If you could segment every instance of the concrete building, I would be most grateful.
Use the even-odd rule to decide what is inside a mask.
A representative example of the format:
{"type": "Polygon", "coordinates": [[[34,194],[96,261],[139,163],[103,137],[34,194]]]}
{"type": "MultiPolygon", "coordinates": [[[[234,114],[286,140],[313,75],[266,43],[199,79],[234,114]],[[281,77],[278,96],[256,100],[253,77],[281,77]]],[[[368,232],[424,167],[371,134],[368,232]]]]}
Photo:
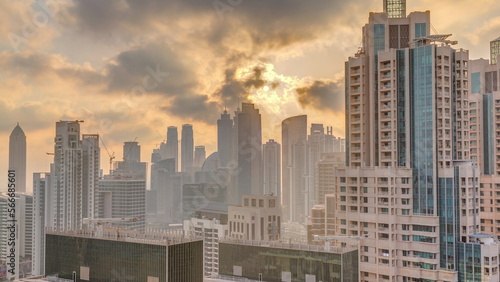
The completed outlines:
{"type": "Polygon", "coordinates": [[[61,278],[72,279],[74,274],[79,281],[132,281],[157,282],[182,281],[203,282],[203,240],[196,238],[184,237],[183,232],[141,233],[129,231],[123,231],[112,229],[99,234],[92,230],[81,230],[77,232],[57,232],[49,230],[47,234],[46,245],[46,275],[57,275],[61,278]]]}
{"type": "MultiPolygon", "coordinates": [[[[403,16],[405,1],[386,1],[384,13],[370,13],[369,23],[364,26],[362,48],[346,62],[346,111],[347,167],[336,171],[336,193],[332,201],[327,194],[325,206],[325,232],[336,236],[361,237],[360,268],[362,281],[490,281],[481,259],[487,254],[480,252],[475,241],[469,236],[477,233],[479,207],[476,169],[470,155],[468,52],[451,48],[455,41],[448,40],[448,35],[430,35],[430,12],[414,12],[403,16]]],[[[499,248],[493,243],[492,248],[499,248]]]]}
{"type": "Polygon", "coordinates": [[[116,162],[116,170],[111,171],[111,175],[105,175],[99,182],[99,203],[100,217],[107,218],[135,218],[138,220],[132,221],[112,223],[112,225],[127,229],[134,229],[140,231],[144,231],[145,227],[146,203],[146,162],[141,162],[140,155],[140,147],[137,142],[125,142],[123,150],[124,161],[116,162]]]}
{"type": "Polygon", "coordinates": [[[283,209],[283,216],[285,221],[303,222],[307,221],[305,215],[309,213],[306,209],[306,203],[309,193],[307,189],[308,182],[306,177],[307,157],[307,115],[302,115],[285,119],[282,123],[282,189],[281,202],[283,209]]]}
{"type": "Polygon", "coordinates": [[[24,132],[18,123],[11,133],[9,139],[9,170],[15,170],[16,176],[16,192],[25,193],[26,191],[26,137],[24,132]]]}
{"type": "Polygon", "coordinates": [[[332,194],[336,192],[335,188],[336,182],[336,168],[345,168],[345,153],[338,152],[336,153],[326,153],[321,155],[321,159],[317,162],[315,172],[315,177],[314,186],[316,199],[315,200],[315,204],[325,204],[325,196],[328,194],[332,194]]]}
{"type": "Polygon", "coordinates": [[[40,275],[44,274],[45,264],[45,228],[48,227],[47,216],[49,212],[50,202],[49,203],[50,197],[49,191],[52,186],[50,173],[33,173],[33,226],[32,243],[33,247],[32,256],[32,275],[40,275]]]}
{"type": "Polygon", "coordinates": [[[360,281],[358,265],[358,251],[354,248],[337,248],[326,251],[323,246],[302,245],[274,242],[239,240],[227,238],[219,241],[219,278],[224,278],[231,281],[307,281],[320,281],[353,282],[360,281]]]}
{"type": "Polygon", "coordinates": [[[50,196],[51,205],[49,218],[50,218],[49,226],[63,230],[72,230],[82,228],[82,219],[86,217],[91,217],[95,215],[96,197],[98,194],[98,182],[100,163],[100,152],[98,135],[85,135],[82,142],[80,134],[80,121],[60,121],[56,123],[56,133],[54,149],[54,165],[51,167],[52,185],[50,196]],[[94,202],[94,208],[91,207],[94,202]]]}
{"type": "Polygon", "coordinates": [[[277,195],[279,200],[281,201],[281,145],[272,139],[271,139],[263,145],[263,185],[263,194],[272,194],[277,195]]]}
{"type": "Polygon", "coordinates": [[[33,233],[33,196],[25,193],[16,193],[14,197],[5,192],[0,195],[0,265],[7,265],[7,279],[17,279],[30,276],[32,272],[33,233]],[[12,202],[13,197],[15,206],[9,206],[12,202]],[[13,274],[8,271],[10,269],[14,270],[13,274]],[[13,268],[9,263],[14,262],[13,268]],[[15,229],[11,228],[14,223],[15,229]]]}
{"type": "Polygon", "coordinates": [[[184,172],[188,172],[193,166],[194,139],[193,134],[193,129],[191,124],[184,124],[182,126],[181,153],[181,171],[184,172]]]}
{"type": "Polygon", "coordinates": [[[228,223],[227,206],[225,210],[212,209],[218,205],[207,205],[198,211],[194,217],[184,220],[183,227],[185,234],[189,234],[203,239],[204,245],[204,277],[212,276],[219,273],[219,239],[229,236],[228,223]]]}
{"type": "Polygon", "coordinates": [[[491,64],[497,64],[498,60],[498,55],[500,55],[500,37],[490,42],[490,58],[491,64]]]}
{"type": "Polygon", "coordinates": [[[244,203],[240,206],[230,206],[228,210],[229,222],[229,237],[234,238],[248,240],[260,240],[271,241],[280,239],[281,229],[281,209],[277,196],[263,195],[264,196],[254,195],[245,195],[242,200],[244,203]]]}

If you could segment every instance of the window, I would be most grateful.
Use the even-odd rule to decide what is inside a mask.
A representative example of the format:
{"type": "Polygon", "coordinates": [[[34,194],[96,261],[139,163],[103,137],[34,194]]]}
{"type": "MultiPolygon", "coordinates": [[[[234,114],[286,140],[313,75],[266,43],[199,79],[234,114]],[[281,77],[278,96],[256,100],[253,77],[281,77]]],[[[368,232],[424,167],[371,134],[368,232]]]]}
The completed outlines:
{"type": "Polygon", "coordinates": [[[402,241],[410,241],[410,236],[408,235],[402,235],[402,241]]]}

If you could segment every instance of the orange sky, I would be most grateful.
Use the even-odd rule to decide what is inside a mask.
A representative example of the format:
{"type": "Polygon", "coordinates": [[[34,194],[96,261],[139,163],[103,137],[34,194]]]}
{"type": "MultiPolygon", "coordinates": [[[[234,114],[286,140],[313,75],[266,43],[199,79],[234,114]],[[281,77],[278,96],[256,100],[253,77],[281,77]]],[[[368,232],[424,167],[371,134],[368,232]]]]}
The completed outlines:
{"type": "MultiPolygon", "coordinates": [[[[382,0],[364,1],[241,0],[237,1],[155,0],[80,0],[21,1],[7,0],[0,2],[0,137],[6,144],[0,148],[0,171],[7,171],[9,134],[18,121],[26,133],[28,146],[28,191],[30,187],[32,173],[47,171],[52,158],[45,153],[52,152],[56,120],[82,119],[82,133],[100,133],[110,150],[120,159],[122,142],[137,139],[142,146],[142,159],[149,162],[152,149],[165,138],[167,126],[190,123],[194,125],[195,145],[206,145],[208,154],[216,149],[216,120],[225,104],[233,111],[238,101],[253,101],[262,112],[264,143],[268,138],[280,139],[280,123],[283,118],[299,114],[308,114],[309,121],[334,126],[334,135],[343,136],[343,66],[347,57],[354,54],[361,42],[361,28],[366,22],[370,11],[382,11],[382,0]],[[144,78],[156,72],[156,78],[144,78]]],[[[500,4],[495,0],[415,1],[408,2],[407,12],[430,10],[434,28],[440,33],[453,33],[452,39],[460,41],[456,48],[469,49],[471,59],[489,57],[489,41],[500,36],[500,4]]],[[[108,158],[102,149],[102,169],[108,170],[108,158]]],[[[6,183],[5,175],[0,173],[0,183],[6,183]]]]}

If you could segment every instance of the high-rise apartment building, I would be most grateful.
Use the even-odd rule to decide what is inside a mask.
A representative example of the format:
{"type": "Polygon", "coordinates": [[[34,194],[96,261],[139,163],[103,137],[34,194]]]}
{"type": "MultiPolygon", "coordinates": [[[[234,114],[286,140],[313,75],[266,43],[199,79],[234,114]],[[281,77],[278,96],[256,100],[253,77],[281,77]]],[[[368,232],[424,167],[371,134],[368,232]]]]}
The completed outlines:
{"type": "Polygon", "coordinates": [[[191,124],[184,124],[182,127],[181,151],[181,171],[183,172],[187,172],[193,165],[194,140],[193,135],[193,129],[191,124]]]}
{"type": "Polygon", "coordinates": [[[305,215],[310,211],[306,211],[306,205],[308,194],[307,186],[308,184],[306,176],[307,160],[307,115],[301,115],[285,119],[282,123],[282,190],[281,199],[283,211],[284,221],[303,222],[307,221],[305,215]]]}
{"type": "Polygon", "coordinates": [[[279,143],[272,139],[271,139],[263,145],[263,190],[264,194],[273,194],[278,196],[278,199],[281,199],[281,147],[279,143]]]}
{"type": "Polygon", "coordinates": [[[82,140],[80,133],[80,121],[60,121],[56,123],[56,133],[54,149],[54,164],[51,168],[52,186],[50,195],[51,206],[50,215],[46,215],[51,219],[48,225],[54,228],[62,230],[73,230],[81,228],[82,224],[82,219],[88,217],[94,217],[96,214],[98,191],[98,182],[100,163],[100,157],[99,140],[98,135],[84,135],[82,140]]]}
{"type": "Polygon", "coordinates": [[[26,137],[24,132],[18,123],[11,133],[9,141],[9,170],[15,170],[16,176],[16,192],[26,192],[26,137]]]}
{"type": "Polygon", "coordinates": [[[47,201],[50,199],[49,192],[51,185],[50,173],[33,173],[33,227],[32,242],[33,246],[32,257],[32,275],[40,275],[44,274],[45,266],[45,229],[47,226],[47,216],[50,203],[47,201]]]}
{"type": "MultiPolygon", "coordinates": [[[[470,113],[471,159],[475,160],[481,174],[479,182],[480,192],[480,210],[481,214],[480,225],[481,232],[489,233],[500,237],[500,140],[500,91],[499,87],[500,83],[499,68],[498,64],[490,64],[486,59],[478,59],[469,61],[469,69],[471,86],[470,113]]],[[[494,55],[493,45],[494,40],[491,43],[492,49],[491,60],[499,54],[494,55]]]]}
{"type": "Polygon", "coordinates": [[[498,241],[492,240],[486,245],[478,233],[479,194],[477,188],[478,174],[470,155],[470,136],[469,113],[470,87],[468,77],[468,51],[451,48],[455,41],[448,40],[448,35],[430,35],[430,12],[413,12],[406,16],[401,14],[406,9],[399,7],[400,14],[388,8],[396,4],[404,5],[405,1],[388,1],[384,3],[385,12],[381,13],[370,13],[368,24],[363,27],[363,46],[354,57],[350,57],[345,65],[346,97],[346,168],[336,170],[336,194],[333,199],[327,195],[325,204],[326,234],[361,238],[360,268],[362,281],[496,281],[498,277],[498,241]],[[495,266],[483,262],[495,260],[495,266]]]}

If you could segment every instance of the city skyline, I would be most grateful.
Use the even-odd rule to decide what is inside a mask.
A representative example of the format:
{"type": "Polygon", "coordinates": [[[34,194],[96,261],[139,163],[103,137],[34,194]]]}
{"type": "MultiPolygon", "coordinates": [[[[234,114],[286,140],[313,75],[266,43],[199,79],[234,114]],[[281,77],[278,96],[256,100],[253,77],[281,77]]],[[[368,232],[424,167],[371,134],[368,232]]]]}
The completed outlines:
{"type": "MultiPolygon", "coordinates": [[[[360,36],[358,29],[366,20],[369,11],[382,11],[381,1],[359,1],[352,3],[293,3],[286,13],[279,10],[280,4],[232,2],[240,4],[219,11],[212,4],[198,7],[186,5],[179,15],[188,19],[204,15],[215,34],[197,39],[187,30],[153,23],[167,7],[151,1],[149,7],[135,7],[131,5],[119,9],[119,4],[49,1],[51,10],[37,4],[4,2],[6,13],[3,36],[0,40],[4,70],[0,83],[6,94],[0,101],[4,118],[0,126],[0,138],[6,140],[18,120],[28,139],[27,182],[29,191],[33,172],[48,171],[53,138],[53,121],[82,119],[85,133],[99,133],[111,151],[118,153],[123,142],[132,140],[137,136],[143,147],[143,160],[163,139],[166,126],[176,126],[180,129],[183,123],[193,123],[195,146],[204,145],[208,155],[216,150],[216,121],[227,103],[228,110],[233,111],[238,100],[253,102],[262,111],[263,140],[274,139],[281,143],[279,123],[289,116],[307,114],[310,122],[334,126],[333,134],[343,137],[343,61],[359,47],[360,36]],[[104,21],[93,21],[91,10],[113,11],[113,7],[120,10],[104,21]],[[288,27],[272,25],[274,19],[290,20],[295,13],[302,18],[288,27]],[[122,19],[135,8],[140,23],[134,28],[122,19]],[[23,28],[32,21],[33,15],[40,15],[34,34],[23,34],[23,28]],[[216,47],[222,46],[228,51],[225,55],[211,48],[206,52],[193,45],[201,42],[216,47]],[[269,32],[280,31],[283,38],[271,38],[268,33],[256,34],[263,24],[269,24],[269,32]],[[209,56],[216,71],[207,65],[193,66],[199,56],[209,56]],[[241,43],[234,39],[238,34],[245,37],[253,48],[241,48],[241,43]],[[181,61],[172,59],[178,54],[197,54],[194,58],[181,61]],[[263,11],[274,11],[257,23],[253,19],[263,11]],[[239,33],[234,33],[227,26],[241,27],[239,33]],[[156,62],[166,63],[170,68],[157,67],[156,62]],[[156,73],[143,85],[143,77],[156,73]],[[20,22],[13,17],[24,19],[27,23],[20,22]],[[64,28],[57,23],[70,24],[64,28]],[[99,29],[107,23],[105,30],[99,29]],[[49,19],[43,22],[44,15],[49,19]]],[[[481,1],[474,11],[470,11],[471,1],[433,3],[429,1],[411,1],[406,10],[430,10],[434,28],[440,32],[453,33],[461,48],[470,49],[470,59],[489,58],[489,41],[498,37],[494,30],[500,25],[497,6],[494,1],[481,1]]],[[[8,159],[8,151],[0,148],[0,159],[8,159]]],[[[101,168],[106,168],[106,158],[101,159],[101,168]]],[[[0,164],[0,169],[8,169],[5,161],[0,164]]],[[[5,182],[5,175],[0,175],[0,181],[5,182]]],[[[190,31],[202,32],[198,27],[190,31]]]]}

